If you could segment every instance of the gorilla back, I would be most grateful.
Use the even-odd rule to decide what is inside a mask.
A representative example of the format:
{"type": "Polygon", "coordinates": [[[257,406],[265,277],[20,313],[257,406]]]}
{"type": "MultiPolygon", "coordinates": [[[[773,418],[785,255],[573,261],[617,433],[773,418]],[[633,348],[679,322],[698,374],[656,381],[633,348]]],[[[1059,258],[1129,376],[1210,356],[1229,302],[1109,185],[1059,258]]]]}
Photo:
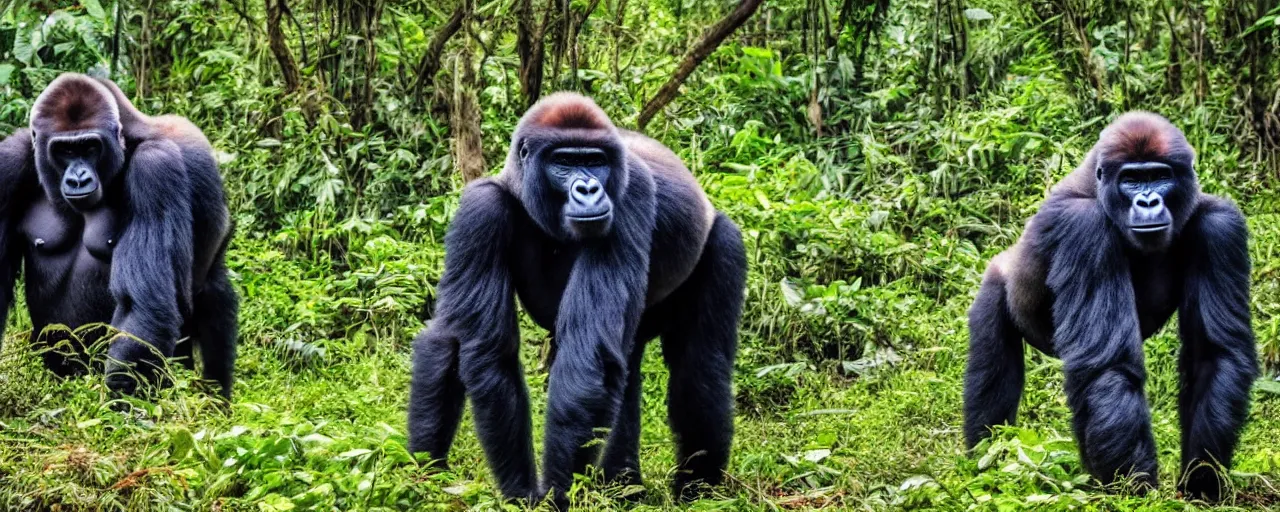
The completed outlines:
{"type": "Polygon", "coordinates": [[[186,336],[202,345],[205,377],[220,382],[224,396],[230,395],[235,346],[238,302],[222,261],[231,232],[221,181],[210,145],[200,131],[184,119],[172,116],[151,118],[136,110],[113,83],[68,73],[52,82],[34,103],[29,130],[19,130],[0,145],[0,292],[0,310],[8,311],[20,262],[25,262],[27,302],[38,344],[52,349],[42,352],[47,366],[58,374],[72,374],[87,366],[80,354],[53,347],[63,341],[92,341],[103,334],[102,328],[72,334],[46,327],[60,324],[74,329],[93,324],[107,324],[121,331],[108,348],[108,385],[117,391],[132,392],[142,380],[155,380],[163,357],[180,356],[192,366],[192,340],[177,346],[177,340],[186,336]]]}
{"type": "Polygon", "coordinates": [[[525,114],[516,130],[503,174],[469,184],[446,238],[446,266],[438,290],[438,308],[432,325],[415,340],[414,372],[409,415],[410,448],[443,462],[447,457],[466,395],[471,400],[478,435],[502,491],[509,497],[538,498],[550,490],[560,504],[575,474],[598,461],[609,479],[639,482],[640,363],[646,342],[659,335],[670,374],[668,414],[676,440],[680,467],[674,486],[682,495],[691,496],[700,483],[717,484],[727,460],[733,425],[731,383],[747,266],[740,233],[729,219],[715,211],[691,174],[672,151],[643,135],[618,130],[592,101],[577,95],[560,93],[547,97],[525,114]],[[549,384],[542,482],[538,482],[534,463],[528,399],[518,353],[516,295],[535,321],[553,332],[555,349],[549,384]],[[602,459],[595,442],[603,430],[609,432],[602,459]]]}
{"type": "Polygon", "coordinates": [[[989,426],[1014,421],[1024,382],[1023,341],[1064,361],[1066,394],[1084,466],[1103,483],[1130,476],[1143,487],[1156,484],[1156,452],[1144,390],[1146,376],[1142,345],[1178,311],[1181,342],[1179,411],[1182,431],[1182,490],[1214,500],[1221,494],[1220,470],[1229,466],[1247,412],[1250,387],[1258,372],[1249,306],[1250,270],[1245,219],[1230,202],[1200,192],[1194,167],[1194,153],[1181,132],[1161,116],[1129,112],[1106,128],[1082,165],[1054,188],[1015,246],[992,260],[969,315],[970,345],[964,400],[966,443],[971,447],[989,434],[989,426]]]}

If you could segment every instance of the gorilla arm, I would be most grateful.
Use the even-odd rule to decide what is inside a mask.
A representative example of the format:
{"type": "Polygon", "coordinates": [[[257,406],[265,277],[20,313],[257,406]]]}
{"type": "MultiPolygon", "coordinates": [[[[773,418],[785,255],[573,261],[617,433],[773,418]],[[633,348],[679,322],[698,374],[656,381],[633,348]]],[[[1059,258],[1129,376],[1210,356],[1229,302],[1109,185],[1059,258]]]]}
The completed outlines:
{"type": "Polygon", "coordinates": [[[1083,466],[1104,483],[1111,483],[1118,475],[1141,474],[1139,482],[1154,484],[1156,472],[1156,453],[1147,404],[1144,395],[1145,369],[1132,282],[1122,240],[1095,199],[1091,197],[1051,197],[1037,214],[1036,248],[1049,262],[1047,284],[1055,298],[1052,308],[1054,349],[1064,363],[1066,395],[1073,414],[1073,429],[1080,446],[1083,466]]]}
{"type": "Polygon", "coordinates": [[[575,264],[558,310],[556,332],[558,348],[550,376],[544,447],[544,487],[555,491],[555,499],[561,500],[572,482],[572,475],[594,461],[600,447],[592,439],[601,435],[600,430],[613,425],[627,379],[627,365],[640,319],[646,304],[650,251],[655,222],[654,182],[649,170],[633,156],[628,159],[629,184],[617,204],[613,231],[606,240],[584,246],[575,264]]]}
{"type": "MultiPolygon", "coordinates": [[[[193,249],[191,185],[180,149],[172,140],[157,139],[142,142],[134,152],[124,177],[130,217],[113,255],[109,288],[117,304],[111,325],[125,334],[114,340],[109,350],[108,383],[112,383],[112,374],[119,370],[120,362],[143,362],[158,365],[160,357],[172,356],[182,321],[183,310],[190,308],[193,249]]],[[[152,369],[138,368],[145,373],[152,369]]]]}
{"type": "Polygon", "coordinates": [[[1198,209],[1179,237],[1188,244],[1183,301],[1179,310],[1179,325],[1182,344],[1179,367],[1182,381],[1179,406],[1182,435],[1182,476],[1179,487],[1194,495],[1216,501],[1223,490],[1215,464],[1229,467],[1240,430],[1247,416],[1250,389],[1258,373],[1255,342],[1250,315],[1250,263],[1247,244],[1248,233],[1243,215],[1228,202],[1205,195],[1198,209]]]}
{"type": "Polygon", "coordinates": [[[3,347],[3,336],[8,312],[12,304],[14,284],[20,268],[22,253],[22,248],[18,231],[19,218],[24,206],[22,201],[36,193],[36,175],[34,171],[32,138],[29,129],[20,129],[0,143],[0,347],[3,347]]]}
{"type": "Polygon", "coordinates": [[[528,395],[519,358],[518,327],[509,253],[516,211],[510,194],[499,184],[488,178],[469,183],[462,194],[460,205],[446,233],[445,269],[437,288],[438,304],[432,325],[415,339],[409,415],[409,447],[412,452],[427,452],[439,463],[445,462],[462,413],[464,389],[472,404],[474,424],[486,457],[503,494],[513,498],[534,498],[538,497],[528,395]]]}

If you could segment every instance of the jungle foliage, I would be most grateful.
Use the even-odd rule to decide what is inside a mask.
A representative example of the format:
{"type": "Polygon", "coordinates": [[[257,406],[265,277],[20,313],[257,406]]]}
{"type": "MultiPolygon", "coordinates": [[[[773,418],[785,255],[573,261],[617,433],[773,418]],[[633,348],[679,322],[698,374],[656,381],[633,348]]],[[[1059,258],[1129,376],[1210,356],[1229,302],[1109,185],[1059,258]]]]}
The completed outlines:
{"type": "MultiPolygon", "coordinates": [[[[1075,167],[1107,121],[1129,108],[1157,111],[1183,128],[1197,152],[1202,188],[1235,200],[1250,218],[1254,322],[1266,375],[1257,388],[1225,507],[1280,508],[1280,381],[1280,103],[1280,3],[1274,0],[179,0],[0,0],[0,135],[24,125],[33,98],[61,71],[88,72],[116,79],[144,111],[186,115],[207,133],[218,153],[238,231],[227,260],[243,300],[237,398],[228,405],[210,396],[191,373],[176,369],[176,385],[150,399],[112,398],[98,375],[60,381],[44,370],[26,340],[30,325],[19,299],[0,356],[0,508],[7,510],[369,510],[503,508],[473,436],[464,425],[449,472],[420,470],[404,444],[410,338],[428,318],[443,259],[442,237],[465,181],[500,169],[515,122],[531,101],[556,89],[589,93],[623,127],[642,128],[680,153],[720,208],[743,227],[751,265],[737,377],[738,427],[728,485],[693,509],[809,509],[1034,510],[1199,509],[1172,492],[1177,464],[1176,331],[1171,327],[1147,343],[1148,389],[1162,469],[1160,491],[1142,497],[1113,493],[1089,483],[1072,443],[1059,362],[1031,353],[1020,426],[1003,429],[971,458],[963,450],[959,426],[967,309],[987,259],[1014,241],[1052,183],[1075,167]]],[[[675,466],[665,422],[663,378],[646,379],[642,465],[648,493],[635,506],[626,501],[640,489],[612,488],[584,479],[573,495],[590,509],[673,508],[666,481],[675,466]]],[[[525,320],[526,366],[534,404],[545,395],[545,334],[525,320]]],[[[661,359],[651,352],[644,372],[662,375],[661,359]]]]}

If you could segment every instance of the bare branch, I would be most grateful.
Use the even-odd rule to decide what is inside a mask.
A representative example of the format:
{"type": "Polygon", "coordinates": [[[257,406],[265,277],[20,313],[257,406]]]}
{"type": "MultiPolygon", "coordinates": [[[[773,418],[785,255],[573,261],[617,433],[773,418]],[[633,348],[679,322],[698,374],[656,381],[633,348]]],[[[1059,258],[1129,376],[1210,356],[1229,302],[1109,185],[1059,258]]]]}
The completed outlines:
{"type": "Polygon", "coordinates": [[[432,82],[439,69],[444,49],[449,40],[462,28],[464,19],[468,14],[470,2],[463,0],[456,8],[449,19],[436,33],[431,40],[416,69],[416,78],[413,89],[417,90],[426,84],[432,82]]]}
{"type": "Polygon", "coordinates": [[[270,48],[279,63],[285,84],[286,93],[291,93],[297,90],[300,84],[300,72],[296,61],[287,44],[281,23],[288,10],[286,0],[265,0],[267,17],[266,21],[270,48]]]}
{"type": "Polygon", "coordinates": [[[656,114],[678,95],[681,86],[698,66],[730,35],[750,18],[763,2],[763,0],[742,0],[734,10],[706,31],[700,40],[686,52],[675,73],[644,106],[637,122],[639,130],[643,130],[656,114]]]}

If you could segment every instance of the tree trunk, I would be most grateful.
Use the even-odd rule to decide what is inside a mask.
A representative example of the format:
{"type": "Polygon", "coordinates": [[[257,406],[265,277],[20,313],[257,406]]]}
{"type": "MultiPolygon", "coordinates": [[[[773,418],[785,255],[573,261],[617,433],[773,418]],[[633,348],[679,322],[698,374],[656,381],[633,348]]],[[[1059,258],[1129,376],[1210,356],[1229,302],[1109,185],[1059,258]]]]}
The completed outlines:
{"type": "Polygon", "coordinates": [[[741,0],[740,4],[729,14],[706,31],[700,40],[686,52],[675,73],[644,106],[637,123],[639,129],[643,130],[656,114],[678,95],[681,86],[698,66],[730,35],[750,18],[763,2],[763,0],[741,0]]]}
{"type": "Polygon", "coordinates": [[[484,176],[486,169],[482,147],[481,118],[477,92],[478,88],[474,66],[473,48],[474,42],[469,37],[458,55],[456,61],[454,94],[452,118],[454,141],[454,164],[467,183],[484,176]]]}
{"type": "Polygon", "coordinates": [[[573,20],[569,37],[570,65],[572,75],[571,80],[575,87],[580,86],[578,77],[581,61],[580,49],[578,40],[581,30],[591,15],[599,5],[600,0],[591,0],[589,4],[579,17],[573,20]]]}
{"type": "Polygon", "coordinates": [[[266,22],[269,39],[269,45],[280,66],[286,93],[291,93],[297,90],[300,84],[300,74],[298,65],[287,45],[282,27],[282,21],[288,9],[286,0],[265,0],[267,18],[266,22]]]}
{"type": "Polygon", "coordinates": [[[552,13],[556,6],[556,0],[548,0],[546,9],[543,13],[541,24],[535,25],[535,14],[531,0],[520,0],[518,9],[517,34],[517,51],[520,61],[519,75],[522,93],[526,101],[526,107],[531,106],[540,98],[542,89],[545,57],[544,37],[551,20],[552,13]]]}

